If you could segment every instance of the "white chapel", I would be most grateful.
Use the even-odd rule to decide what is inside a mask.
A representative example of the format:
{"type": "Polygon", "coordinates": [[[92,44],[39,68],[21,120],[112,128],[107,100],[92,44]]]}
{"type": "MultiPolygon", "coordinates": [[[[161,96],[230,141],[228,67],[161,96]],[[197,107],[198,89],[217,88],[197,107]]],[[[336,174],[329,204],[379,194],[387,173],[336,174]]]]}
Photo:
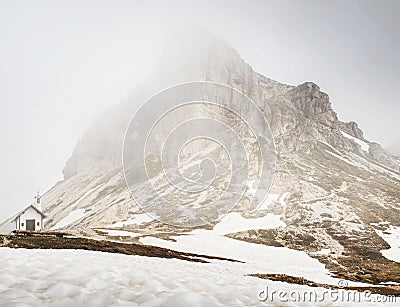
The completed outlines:
{"type": "Polygon", "coordinates": [[[38,231],[43,229],[43,221],[45,216],[42,212],[41,196],[38,191],[34,199],[34,203],[29,205],[23,210],[18,213],[11,221],[14,225],[14,230],[38,231]]]}

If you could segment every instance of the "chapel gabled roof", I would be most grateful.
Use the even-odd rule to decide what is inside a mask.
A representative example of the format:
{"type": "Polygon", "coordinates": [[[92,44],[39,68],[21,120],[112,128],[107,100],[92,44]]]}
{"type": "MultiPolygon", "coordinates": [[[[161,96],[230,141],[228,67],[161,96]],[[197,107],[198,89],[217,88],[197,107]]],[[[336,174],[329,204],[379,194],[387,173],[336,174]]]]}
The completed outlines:
{"type": "Polygon", "coordinates": [[[42,211],[37,208],[32,204],[30,204],[30,205],[26,207],[26,208],[22,210],[13,217],[12,221],[16,221],[14,220],[16,219],[20,216],[27,210],[31,207],[40,214],[43,218],[47,216],[42,212],[42,211]]]}

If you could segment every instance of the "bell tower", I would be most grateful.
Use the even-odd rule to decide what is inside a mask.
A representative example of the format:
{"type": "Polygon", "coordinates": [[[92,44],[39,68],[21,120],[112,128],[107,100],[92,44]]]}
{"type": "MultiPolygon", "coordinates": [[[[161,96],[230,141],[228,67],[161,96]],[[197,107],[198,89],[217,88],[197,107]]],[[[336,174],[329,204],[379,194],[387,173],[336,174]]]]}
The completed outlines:
{"type": "Polygon", "coordinates": [[[41,211],[42,211],[41,202],[41,196],[39,192],[39,190],[34,198],[35,199],[34,203],[34,206],[41,211]]]}

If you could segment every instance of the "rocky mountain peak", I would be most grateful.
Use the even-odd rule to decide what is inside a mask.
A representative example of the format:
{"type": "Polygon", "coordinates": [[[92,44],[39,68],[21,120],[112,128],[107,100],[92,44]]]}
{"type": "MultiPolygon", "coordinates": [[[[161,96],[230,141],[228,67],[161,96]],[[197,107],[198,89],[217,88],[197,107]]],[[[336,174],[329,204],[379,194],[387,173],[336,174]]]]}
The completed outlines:
{"type": "Polygon", "coordinates": [[[359,127],[357,123],[353,121],[352,121],[345,123],[341,123],[340,127],[342,130],[350,135],[362,140],[364,140],[363,132],[359,127]]]}
{"type": "Polygon", "coordinates": [[[249,96],[264,112],[270,123],[271,128],[275,136],[278,149],[282,152],[295,152],[301,150],[309,151],[313,147],[318,145],[317,140],[324,140],[337,147],[346,150],[356,151],[361,154],[371,154],[382,163],[395,167],[395,163],[380,146],[370,146],[371,152],[363,150],[354,141],[343,136],[341,131],[357,139],[365,141],[362,131],[355,122],[344,123],[340,121],[331,104],[328,94],[322,91],[316,83],[308,81],[296,86],[286,85],[270,79],[254,71],[240,56],[232,47],[223,40],[211,34],[201,30],[196,30],[194,36],[192,31],[184,32],[172,38],[165,51],[158,68],[150,79],[145,82],[143,86],[132,94],[127,100],[120,103],[105,112],[84,135],[77,145],[72,156],[67,162],[63,172],[66,179],[70,178],[82,171],[99,167],[103,169],[119,167],[122,147],[122,142],[126,127],[136,108],[144,101],[155,93],[170,86],[189,81],[207,80],[229,85],[249,96]]]}
{"type": "MultiPolygon", "coordinates": [[[[248,96],[259,106],[266,116],[273,134],[278,157],[276,189],[288,190],[290,184],[300,195],[316,183],[304,180],[312,174],[322,180],[325,173],[336,174],[339,166],[343,176],[363,177],[364,174],[378,170],[399,171],[399,161],[389,156],[380,145],[366,140],[356,122],[345,123],[339,120],[328,95],[314,82],[305,82],[296,86],[284,84],[273,80],[256,72],[224,41],[200,32],[201,39],[186,36],[174,38],[164,54],[160,65],[151,78],[147,80],[125,100],[112,107],[99,117],[78,143],[71,157],[67,162],[63,172],[65,179],[46,194],[48,205],[44,212],[51,217],[48,225],[52,226],[68,212],[76,199],[64,195],[93,195],[83,202],[87,211],[84,224],[86,228],[113,222],[115,218],[120,219],[127,218],[139,209],[132,205],[130,195],[125,185],[121,161],[123,140],[127,125],[136,108],[148,98],[166,87],[189,81],[206,80],[222,83],[237,89],[248,96]],[[100,192],[90,191],[98,187],[100,192]]],[[[330,190],[330,184],[322,181],[314,191],[330,190]]]]}
{"type": "Polygon", "coordinates": [[[302,111],[306,118],[313,118],[317,121],[330,125],[337,123],[337,118],[336,114],[333,110],[328,95],[320,90],[319,86],[312,82],[306,82],[299,85],[289,92],[292,97],[292,101],[296,108],[302,111]]]}

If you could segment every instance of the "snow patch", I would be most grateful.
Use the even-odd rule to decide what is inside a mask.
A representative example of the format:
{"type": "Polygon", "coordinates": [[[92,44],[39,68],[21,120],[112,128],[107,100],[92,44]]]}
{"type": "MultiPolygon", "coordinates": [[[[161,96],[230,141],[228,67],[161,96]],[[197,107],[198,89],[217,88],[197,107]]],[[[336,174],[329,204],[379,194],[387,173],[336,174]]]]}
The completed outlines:
{"type": "Polygon", "coordinates": [[[377,234],[390,245],[391,248],[386,250],[381,250],[382,255],[386,258],[393,261],[398,262],[400,263],[400,227],[397,227],[390,225],[388,229],[384,231],[378,230],[376,230],[377,234]]]}
{"type": "Polygon", "coordinates": [[[356,144],[360,145],[362,150],[368,153],[369,151],[369,145],[368,143],[357,138],[346,133],[342,131],[340,131],[343,136],[348,139],[353,140],[356,144]]]}
{"type": "Polygon", "coordinates": [[[84,199],[92,193],[97,190],[102,186],[104,185],[102,184],[99,185],[93,188],[88,191],[81,197],[75,202],[72,205],[72,207],[73,209],[77,207],[77,205],[81,203],[84,199]]]}
{"type": "Polygon", "coordinates": [[[140,214],[137,214],[133,216],[134,217],[130,219],[125,221],[116,222],[107,226],[108,227],[125,227],[131,225],[136,225],[138,226],[143,224],[148,223],[154,220],[154,218],[150,217],[148,214],[144,213],[140,214]]]}
{"type": "Polygon", "coordinates": [[[338,159],[339,159],[350,165],[358,167],[357,166],[357,165],[353,163],[349,160],[339,155],[327,150],[324,150],[328,153],[332,155],[338,159]]]}
{"type": "Polygon", "coordinates": [[[268,193],[266,198],[258,209],[259,210],[267,210],[270,205],[274,202],[277,202],[284,206],[286,205],[286,199],[290,193],[291,192],[286,192],[280,195],[281,194],[278,194],[268,193]]]}
{"type": "Polygon", "coordinates": [[[269,193],[268,192],[267,196],[258,209],[259,210],[264,210],[268,209],[268,208],[274,201],[278,201],[280,196],[279,194],[269,193]]]}
{"type": "Polygon", "coordinates": [[[398,180],[400,180],[400,176],[395,172],[389,170],[376,164],[369,161],[353,153],[349,153],[353,156],[353,161],[355,162],[357,166],[372,173],[371,170],[376,171],[374,172],[379,171],[394,178],[398,180]]]}
{"type": "Polygon", "coordinates": [[[53,230],[65,227],[81,219],[85,214],[86,210],[82,208],[78,209],[77,209],[71,212],[64,218],[54,225],[51,229],[53,230]]]}
{"type": "Polygon", "coordinates": [[[231,212],[224,217],[214,228],[213,232],[217,235],[223,235],[231,233],[249,230],[254,229],[258,229],[275,228],[280,226],[284,227],[285,223],[281,220],[279,215],[268,214],[264,217],[249,219],[243,218],[239,213],[235,212],[231,212]]]}
{"type": "Polygon", "coordinates": [[[279,220],[280,216],[276,214],[275,218],[271,213],[264,218],[246,220],[237,213],[230,213],[221,220],[212,230],[198,229],[194,230],[186,235],[174,236],[175,242],[147,236],[138,240],[143,243],[180,251],[228,258],[238,260],[242,262],[237,269],[244,275],[254,273],[278,273],[304,277],[316,281],[327,283],[331,282],[336,283],[335,279],[330,276],[328,271],[324,265],[304,252],[290,249],[285,247],[276,247],[242,241],[227,237],[224,234],[259,228],[265,229],[278,227],[285,224],[279,220]]]}
{"type": "Polygon", "coordinates": [[[341,154],[338,150],[328,143],[321,140],[318,141],[321,143],[322,143],[333,150],[338,154],[341,154]]]}
{"type": "Polygon", "coordinates": [[[315,255],[327,255],[331,253],[331,250],[328,248],[324,248],[320,250],[313,253],[315,255]]]}

